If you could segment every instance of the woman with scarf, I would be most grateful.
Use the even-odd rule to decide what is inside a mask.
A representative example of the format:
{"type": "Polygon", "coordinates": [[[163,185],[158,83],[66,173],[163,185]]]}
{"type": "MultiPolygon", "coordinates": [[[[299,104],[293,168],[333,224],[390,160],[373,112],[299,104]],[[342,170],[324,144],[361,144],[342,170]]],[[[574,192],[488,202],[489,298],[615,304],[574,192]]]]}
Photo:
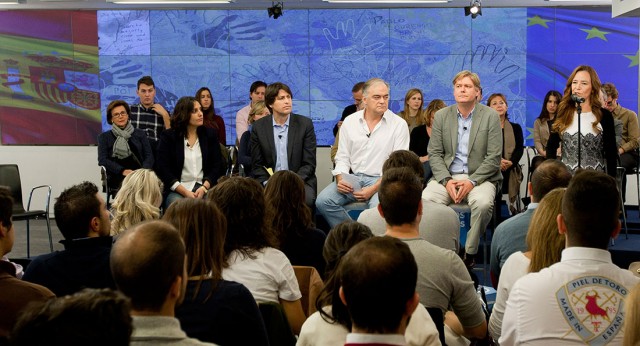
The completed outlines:
{"type": "Polygon", "coordinates": [[[499,114],[503,135],[503,151],[500,166],[503,176],[502,193],[508,193],[509,197],[509,206],[512,214],[518,212],[515,207],[516,200],[523,177],[522,170],[519,163],[524,151],[523,141],[523,133],[520,125],[509,121],[507,110],[508,110],[508,105],[505,94],[495,93],[488,98],[487,105],[495,110],[499,114]]]}
{"type": "Polygon", "coordinates": [[[112,125],[112,129],[103,133],[98,136],[98,164],[106,168],[109,186],[119,188],[124,178],[135,170],[141,168],[153,169],[154,159],[151,147],[145,133],[141,130],[134,128],[129,120],[130,114],[130,109],[128,104],[122,100],[115,100],[110,103],[107,108],[107,120],[108,124],[112,125]]]}

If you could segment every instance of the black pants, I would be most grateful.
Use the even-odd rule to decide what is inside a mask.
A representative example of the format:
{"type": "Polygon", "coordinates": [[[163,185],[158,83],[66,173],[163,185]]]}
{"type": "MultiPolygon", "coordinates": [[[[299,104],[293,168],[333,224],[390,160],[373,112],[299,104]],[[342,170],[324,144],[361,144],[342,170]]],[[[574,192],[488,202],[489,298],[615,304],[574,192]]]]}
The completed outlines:
{"type": "Polygon", "coordinates": [[[638,151],[633,151],[631,152],[626,152],[620,155],[620,165],[625,168],[625,174],[622,179],[622,194],[623,200],[625,200],[626,194],[626,181],[627,183],[626,175],[633,171],[637,167],[638,163],[638,151]]]}

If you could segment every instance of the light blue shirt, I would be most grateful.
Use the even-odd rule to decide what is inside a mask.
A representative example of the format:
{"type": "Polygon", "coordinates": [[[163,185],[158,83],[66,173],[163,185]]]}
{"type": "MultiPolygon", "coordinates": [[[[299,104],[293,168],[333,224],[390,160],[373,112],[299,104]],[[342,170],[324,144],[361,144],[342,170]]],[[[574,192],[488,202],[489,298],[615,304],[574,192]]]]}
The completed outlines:
{"type": "Polygon", "coordinates": [[[458,134],[457,141],[458,142],[454,159],[449,169],[451,174],[469,174],[468,166],[468,162],[469,140],[473,113],[475,110],[475,106],[466,120],[458,110],[457,111],[458,134]]]}
{"type": "Polygon", "coordinates": [[[288,135],[289,123],[291,116],[289,115],[286,121],[283,125],[278,125],[275,120],[274,116],[272,122],[273,120],[274,141],[276,150],[276,154],[275,171],[288,170],[288,155],[287,151],[288,135]]]}

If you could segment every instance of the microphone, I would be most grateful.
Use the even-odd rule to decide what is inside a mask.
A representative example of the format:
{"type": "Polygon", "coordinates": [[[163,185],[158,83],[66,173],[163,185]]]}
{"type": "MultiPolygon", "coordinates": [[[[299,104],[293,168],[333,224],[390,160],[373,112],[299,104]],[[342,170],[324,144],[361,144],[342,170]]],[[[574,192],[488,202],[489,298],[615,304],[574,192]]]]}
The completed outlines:
{"type": "Polygon", "coordinates": [[[281,139],[282,139],[282,135],[278,135],[278,138],[281,139]]]}
{"type": "Polygon", "coordinates": [[[370,138],[370,133],[368,133],[366,134],[367,138],[370,138]]]}
{"type": "Polygon", "coordinates": [[[466,131],[467,129],[466,125],[465,127],[464,125],[463,130],[466,131]]]}
{"type": "Polygon", "coordinates": [[[571,95],[571,100],[577,103],[581,103],[585,102],[585,99],[574,94],[571,95]]]}

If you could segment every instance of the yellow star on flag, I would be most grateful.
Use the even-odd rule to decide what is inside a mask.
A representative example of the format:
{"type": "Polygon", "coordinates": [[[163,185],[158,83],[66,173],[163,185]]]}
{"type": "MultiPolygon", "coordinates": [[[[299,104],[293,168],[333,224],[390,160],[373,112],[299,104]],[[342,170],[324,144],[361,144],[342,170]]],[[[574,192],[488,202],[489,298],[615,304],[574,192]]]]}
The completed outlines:
{"type": "Polygon", "coordinates": [[[547,20],[543,19],[537,15],[536,16],[529,18],[527,18],[528,22],[528,26],[540,25],[546,28],[549,28],[547,24],[547,22],[551,22],[554,20],[547,20]]]}
{"type": "Polygon", "coordinates": [[[630,59],[630,63],[628,67],[638,66],[639,64],[639,56],[640,51],[638,51],[634,56],[630,55],[624,55],[626,58],[630,59]]]}
{"type": "Polygon", "coordinates": [[[605,41],[607,41],[606,34],[610,34],[610,32],[605,32],[600,30],[595,27],[590,28],[592,29],[580,29],[580,30],[585,32],[589,34],[588,35],[586,39],[599,38],[605,41]]]}

